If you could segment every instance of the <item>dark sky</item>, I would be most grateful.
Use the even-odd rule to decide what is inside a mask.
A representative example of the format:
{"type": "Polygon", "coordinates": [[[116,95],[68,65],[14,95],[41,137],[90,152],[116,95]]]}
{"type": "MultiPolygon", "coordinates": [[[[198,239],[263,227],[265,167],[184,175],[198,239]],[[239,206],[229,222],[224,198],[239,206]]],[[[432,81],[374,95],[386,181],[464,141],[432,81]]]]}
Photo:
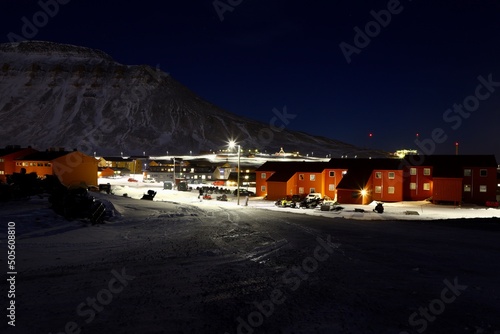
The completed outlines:
{"type": "Polygon", "coordinates": [[[320,0],[316,1],[252,0],[221,0],[216,2],[231,9],[222,12],[223,22],[214,6],[215,1],[132,1],[61,0],[56,13],[44,23],[41,3],[53,3],[57,0],[3,0],[0,9],[1,42],[9,42],[9,32],[22,36],[23,17],[33,24],[35,17],[42,21],[33,39],[81,45],[102,50],[124,64],[148,64],[167,72],[205,99],[229,111],[268,123],[274,117],[273,109],[283,110],[284,105],[293,117],[288,119],[287,128],[324,136],[361,146],[393,151],[400,148],[417,149],[415,139],[418,132],[423,153],[455,154],[455,142],[459,142],[459,152],[465,154],[495,154],[500,163],[500,3],[493,0],[453,1],[407,0],[396,1],[320,0]],[[355,27],[364,33],[368,23],[369,41],[358,36],[356,53],[351,53],[349,64],[339,44],[355,46],[355,27]],[[374,15],[385,22],[374,24],[374,15]]]}

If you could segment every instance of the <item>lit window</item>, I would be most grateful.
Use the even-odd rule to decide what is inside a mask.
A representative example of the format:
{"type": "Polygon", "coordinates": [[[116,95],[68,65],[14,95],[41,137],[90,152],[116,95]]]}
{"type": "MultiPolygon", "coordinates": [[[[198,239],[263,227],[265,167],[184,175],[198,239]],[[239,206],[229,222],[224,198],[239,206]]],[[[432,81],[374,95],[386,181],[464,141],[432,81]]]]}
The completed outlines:
{"type": "Polygon", "coordinates": [[[335,177],[335,171],[329,171],[329,177],[335,177]]]}
{"type": "Polygon", "coordinates": [[[482,177],[486,177],[487,175],[487,170],[485,169],[480,169],[480,176],[482,177]]]}
{"type": "Polygon", "coordinates": [[[335,191],[335,184],[329,184],[329,191],[335,191]]]}
{"type": "Polygon", "coordinates": [[[382,187],[380,186],[375,186],[375,193],[381,193],[382,191],[382,187]]]}
{"type": "Polygon", "coordinates": [[[464,169],[464,176],[471,176],[471,169],[464,169]]]}
{"type": "Polygon", "coordinates": [[[423,173],[424,175],[429,176],[431,175],[431,171],[430,168],[424,168],[423,173]]]}
{"type": "Polygon", "coordinates": [[[416,175],[417,173],[417,169],[415,168],[410,168],[410,175],[416,175]]]}
{"type": "Polygon", "coordinates": [[[390,186],[387,188],[388,194],[394,194],[395,190],[395,187],[391,186],[390,186]]]}
{"type": "Polygon", "coordinates": [[[4,175],[6,173],[2,170],[0,170],[0,175],[4,175]]]}
{"type": "Polygon", "coordinates": [[[266,173],[261,173],[261,179],[266,179],[266,173]]]}
{"type": "Polygon", "coordinates": [[[487,186],[485,185],[480,185],[479,190],[479,191],[483,193],[486,192],[487,192],[487,186]]]}
{"type": "Polygon", "coordinates": [[[471,192],[471,185],[467,184],[465,184],[464,187],[464,192],[471,192]]]}
{"type": "Polygon", "coordinates": [[[299,194],[304,194],[304,187],[299,187],[299,194]]]}
{"type": "Polygon", "coordinates": [[[304,180],[304,174],[299,174],[299,180],[304,180]]]}
{"type": "Polygon", "coordinates": [[[261,186],[261,190],[262,192],[266,192],[266,186],[261,186]]]}
{"type": "Polygon", "coordinates": [[[312,174],[310,176],[310,181],[315,181],[315,176],[316,175],[312,174]]]}
{"type": "Polygon", "coordinates": [[[393,172],[388,172],[388,178],[390,179],[394,179],[395,177],[395,173],[393,172]]]}
{"type": "Polygon", "coordinates": [[[430,189],[430,183],[424,183],[423,186],[423,190],[425,190],[429,191],[430,189]]]}
{"type": "Polygon", "coordinates": [[[410,184],[410,190],[416,190],[417,188],[417,184],[413,182],[411,183],[410,184]]]}

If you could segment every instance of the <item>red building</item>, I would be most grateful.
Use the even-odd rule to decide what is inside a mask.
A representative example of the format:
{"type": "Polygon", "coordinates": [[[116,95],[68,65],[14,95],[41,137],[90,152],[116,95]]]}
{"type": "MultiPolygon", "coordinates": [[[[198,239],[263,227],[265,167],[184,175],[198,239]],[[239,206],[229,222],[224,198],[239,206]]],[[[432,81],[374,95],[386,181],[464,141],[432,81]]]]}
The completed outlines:
{"type": "Polygon", "coordinates": [[[398,202],[431,199],[435,202],[462,202],[483,204],[496,199],[497,181],[497,164],[494,155],[438,155],[434,156],[409,156],[402,159],[332,159],[328,162],[267,162],[257,169],[257,196],[265,196],[272,201],[289,195],[316,192],[345,204],[365,204],[375,201],[398,202]]]}
{"type": "Polygon", "coordinates": [[[5,148],[0,150],[0,182],[6,182],[7,176],[11,175],[15,172],[15,168],[16,164],[15,159],[38,151],[30,147],[26,148],[22,148],[19,146],[8,146],[5,148]]]}

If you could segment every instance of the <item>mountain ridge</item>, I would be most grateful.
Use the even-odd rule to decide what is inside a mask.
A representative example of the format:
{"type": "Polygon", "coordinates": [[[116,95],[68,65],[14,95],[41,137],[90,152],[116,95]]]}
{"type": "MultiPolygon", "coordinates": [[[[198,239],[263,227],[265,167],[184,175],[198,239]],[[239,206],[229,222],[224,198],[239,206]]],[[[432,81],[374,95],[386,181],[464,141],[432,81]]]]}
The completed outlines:
{"type": "Polygon", "coordinates": [[[282,147],[287,151],[315,152],[319,154],[373,156],[387,156],[384,152],[360,149],[352,145],[324,137],[310,135],[300,131],[291,131],[243,117],[222,109],[206,101],[166,73],[146,65],[122,65],[103,51],[78,46],[39,41],[24,41],[24,42],[0,44],[0,117],[4,126],[0,139],[5,144],[30,145],[37,148],[58,147],[75,148],[89,154],[96,152],[100,154],[137,154],[145,152],[155,154],[196,152],[223,149],[229,139],[235,139],[245,149],[249,148],[272,152],[277,151],[282,147]]]}

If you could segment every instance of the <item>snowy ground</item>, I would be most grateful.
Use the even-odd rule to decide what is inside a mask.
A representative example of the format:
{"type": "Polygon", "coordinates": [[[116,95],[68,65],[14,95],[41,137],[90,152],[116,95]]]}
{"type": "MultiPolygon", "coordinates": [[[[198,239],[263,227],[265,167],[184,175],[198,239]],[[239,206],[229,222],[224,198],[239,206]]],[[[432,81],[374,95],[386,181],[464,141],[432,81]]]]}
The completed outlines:
{"type": "MultiPolygon", "coordinates": [[[[276,207],[273,201],[250,197],[248,203],[248,207],[289,212],[335,218],[343,218],[367,220],[425,220],[471,218],[500,218],[500,210],[495,208],[487,208],[483,206],[469,205],[462,206],[444,205],[435,205],[427,201],[384,203],[385,212],[381,214],[373,212],[376,202],[368,205],[340,205],[345,209],[340,211],[321,211],[319,207],[313,209],[276,207]],[[363,213],[354,210],[364,209],[363,213]]],[[[228,195],[229,202],[216,201],[216,194],[212,195],[213,199],[200,201],[196,187],[201,185],[191,185],[193,191],[185,192],[174,190],[163,190],[163,183],[144,183],[138,174],[135,178],[141,181],[136,183],[127,182],[127,178],[117,179],[100,179],[100,183],[108,183],[112,185],[114,194],[120,196],[124,194],[132,198],[139,199],[150,189],[156,191],[155,201],[174,201],[180,203],[199,205],[203,207],[216,205],[234,207],[237,201],[237,197],[233,195],[228,195]]],[[[240,196],[240,205],[245,205],[245,198],[240,196]]],[[[234,191],[236,187],[226,187],[234,191]]],[[[248,189],[255,192],[254,188],[248,189]]]]}
{"type": "MultiPolygon", "coordinates": [[[[161,184],[130,184],[114,179],[114,195],[96,194],[115,214],[103,225],[91,225],[86,221],[66,221],[49,210],[46,197],[0,205],[0,234],[3,268],[7,267],[7,226],[9,221],[16,224],[16,327],[8,326],[6,316],[0,326],[1,333],[360,333],[500,333],[500,290],[498,279],[500,272],[499,209],[440,207],[425,202],[386,204],[384,214],[371,213],[369,206],[346,206],[341,213],[301,209],[283,209],[261,199],[250,199],[248,206],[238,205],[232,195],[229,202],[199,201],[197,193],[163,190],[161,184]],[[158,191],[154,202],[138,200],[149,188],[158,191]],[[409,211],[418,211],[420,215],[405,215],[409,211]],[[356,208],[368,209],[365,213],[355,212],[356,208]]],[[[8,296],[4,288],[1,296],[8,296]]]]}

